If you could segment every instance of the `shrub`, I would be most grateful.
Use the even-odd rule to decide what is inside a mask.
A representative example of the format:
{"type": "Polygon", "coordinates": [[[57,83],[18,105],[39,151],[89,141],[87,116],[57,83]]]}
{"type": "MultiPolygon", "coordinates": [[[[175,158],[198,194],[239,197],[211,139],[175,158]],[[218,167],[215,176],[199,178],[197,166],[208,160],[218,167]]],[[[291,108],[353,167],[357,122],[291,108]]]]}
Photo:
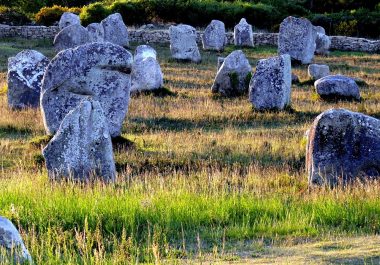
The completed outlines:
{"type": "Polygon", "coordinates": [[[0,24],[15,25],[23,25],[27,24],[31,22],[29,18],[24,14],[18,10],[17,9],[3,6],[0,6],[0,24]]]}
{"type": "Polygon", "coordinates": [[[79,14],[81,10],[80,8],[71,8],[54,5],[53,7],[45,7],[41,9],[40,10],[35,16],[35,19],[36,23],[47,26],[50,26],[60,19],[61,15],[65,12],[71,12],[77,14],[79,14]]]}
{"type": "Polygon", "coordinates": [[[351,20],[349,21],[343,21],[338,24],[335,29],[335,35],[352,36],[356,35],[357,31],[357,20],[351,20]]]}
{"type": "Polygon", "coordinates": [[[81,21],[83,25],[87,25],[91,23],[99,22],[108,16],[111,12],[110,10],[101,3],[94,3],[89,5],[82,8],[82,10],[80,14],[81,21]]]}
{"type": "Polygon", "coordinates": [[[131,2],[121,1],[117,1],[112,4],[109,9],[111,13],[116,13],[116,12],[121,14],[125,23],[129,25],[136,24],[143,24],[147,22],[148,20],[148,16],[145,10],[144,3],[141,1],[131,2]]]}

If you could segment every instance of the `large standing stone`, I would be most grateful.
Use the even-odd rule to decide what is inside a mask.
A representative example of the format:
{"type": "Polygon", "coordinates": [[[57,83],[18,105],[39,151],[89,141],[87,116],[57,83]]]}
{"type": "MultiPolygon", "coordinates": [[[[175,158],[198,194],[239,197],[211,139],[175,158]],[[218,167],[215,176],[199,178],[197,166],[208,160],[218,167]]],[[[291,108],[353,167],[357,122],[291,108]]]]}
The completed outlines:
{"type": "Polygon", "coordinates": [[[331,42],[330,38],[326,35],[325,30],[323,27],[317,26],[313,29],[315,29],[317,33],[316,42],[316,48],[315,53],[317,54],[324,55],[328,55],[331,44],[331,42]]]}
{"type": "Polygon", "coordinates": [[[61,17],[59,23],[59,29],[61,30],[66,27],[73,25],[80,25],[81,23],[79,16],[75,14],[68,12],[64,12],[61,17]]]}
{"type": "Polygon", "coordinates": [[[212,93],[219,93],[225,96],[232,96],[244,94],[248,91],[248,87],[251,75],[252,68],[248,60],[244,54],[241,50],[236,50],[231,53],[224,59],[222,64],[218,70],[216,77],[212,86],[212,93]]]}
{"type": "Polygon", "coordinates": [[[189,60],[197,63],[201,61],[201,57],[196,41],[197,36],[196,31],[194,27],[187,25],[181,24],[177,26],[171,26],[169,29],[170,43],[170,47],[171,53],[173,58],[179,60],[189,60]]]}
{"type": "Polygon", "coordinates": [[[130,84],[131,81],[130,74],[132,63],[132,54],[120,46],[109,43],[90,43],[85,45],[80,46],[75,49],[68,49],[56,55],[50,63],[44,75],[41,94],[41,107],[44,120],[45,129],[48,134],[54,134],[57,130],[63,119],[69,111],[77,107],[81,100],[89,96],[99,101],[106,115],[110,132],[112,137],[120,135],[122,125],[128,109],[130,84]]]}
{"type": "Polygon", "coordinates": [[[202,39],[203,49],[208,50],[210,50],[223,51],[226,41],[226,37],[225,26],[223,22],[218,20],[212,20],[211,22],[206,28],[202,36],[202,39]]]}
{"type": "Polygon", "coordinates": [[[32,263],[32,259],[28,251],[25,246],[20,234],[17,229],[12,223],[12,222],[7,219],[3,217],[0,217],[0,250],[2,249],[6,252],[0,251],[0,262],[10,261],[9,259],[13,258],[13,262],[18,264],[26,262],[32,263]]]}
{"type": "Polygon", "coordinates": [[[87,29],[89,37],[89,41],[92,42],[103,42],[104,40],[104,30],[101,24],[99,23],[92,23],[88,25],[86,29],[87,29]]]}
{"type": "Polygon", "coordinates": [[[234,44],[237,46],[243,46],[252,47],[254,46],[253,39],[253,34],[252,25],[248,24],[245,18],[242,18],[238,24],[234,27],[234,44]]]}
{"type": "Polygon", "coordinates": [[[278,51],[280,55],[285,54],[289,54],[291,58],[299,61],[304,64],[309,64],[313,60],[316,47],[316,39],[317,35],[316,31],[310,21],[304,18],[297,18],[289,16],[283,20],[280,26],[279,38],[278,43],[278,51]]]}
{"type": "Polygon", "coordinates": [[[115,178],[115,163],[114,163],[111,137],[109,133],[107,120],[100,103],[89,96],[88,99],[83,99],[79,105],[68,113],[63,120],[56,134],[44,149],[43,152],[50,179],[55,179],[66,178],[84,181],[88,180],[92,177],[98,177],[105,181],[113,181],[115,178]]]}
{"type": "Polygon", "coordinates": [[[49,61],[43,54],[33,50],[23,50],[14,57],[8,58],[8,73],[7,77],[8,87],[8,103],[9,107],[13,108],[38,107],[40,95],[42,79],[49,61]]]}
{"type": "Polygon", "coordinates": [[[291,96],[291,60],[289,55],[285,54],[280,56],[267,59],[260,60],[257,65],[256,70],[252,78],[249,86],[250,92],[249,98],[255,109],[260,110],[279,110],[283,109],[290,104],[291,96]]]}
{"type": "Polygon", "coordinates": [[[321,98],[326,99],[351,99],[360,100],[360,92],[359,87],[355,81],[355,80],[349,77],[340,75],[329,75],[317,80],[314,84],[316,91],[320,96],[321,98]]]}
{"type": "Polygon", "coordinates": [[[108,16],[108,17],[101,21],[100,25],[101,24],[104,30],[104,40],[124,47],[129,47],[129,41],[128,30],[126,26],[123,21],[122,17],[119,13],[115,13],[108,16]]]}
{"type": "Polygon", "coordinates": [[[54,47],[57,52],[67,49],[73,48],[86,43],[89,42],[89,35],[87,31],[83,26],[76,24],[64,28],[55,36],[53,44],[54,44],[54,47]]]}
{"type": "Polygon", "coordinates": [[[309,185],[317,184],[320,185],[326,183],[332,185],[340,183],[346,183],[358,179],[366,179],[376,177],[380,177],[380,120],[374,118],[363,114],[342,109],[331,109],[320,114],[315,120],[308,134],[308,142],[306,156],[306,163],[309,176],[309,185]]]}
{"type": "Polygon", "coordinates": [[[308,67],[308,73],[309,77],[315,80],[322,78],[326,76],[330,75],[330,70],[328,65],[314,64],[310,64],[308,67]]]}
{"type": "Polygon", "coordinates": [[[163,75],[159,64],[156,59],[156,51],[151,47],[147,45],[138,46],[135,52],[135,57],[132,69],[131,79],[132,78],[131,92],[140,91],[144,91],[158,89],[163,87],[163,75]]]}

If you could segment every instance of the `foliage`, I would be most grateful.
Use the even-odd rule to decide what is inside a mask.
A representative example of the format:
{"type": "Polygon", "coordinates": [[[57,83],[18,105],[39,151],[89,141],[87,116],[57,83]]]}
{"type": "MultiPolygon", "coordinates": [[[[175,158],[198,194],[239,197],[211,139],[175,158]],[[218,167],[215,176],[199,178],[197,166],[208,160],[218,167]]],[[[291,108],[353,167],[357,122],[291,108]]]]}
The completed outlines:
{"type": "Polygon", "coordinates": [[[111,12],[106,6],[101,3],[94,3],[89,5],[82,8],[82,12],[80,14],[80,18],[83,25],[87,25],[91,23],[98,23],[109,15],[111,12]]]}
{"type": "Polygon", "coordinates": [[[20,9],[3,6],[0,6],[0,24],[20,25],[24,25],[31,22],[30,20],[20,9]]]}
{"type": "Polygon", "coordinates": [[[55,5],[51,7],[45,7],[41,9],[40,10],[35,16],[35,19],[36,23],[41,24],[46,26],[50,26],[52,25],[60,19],[61,15],[65,12],[71,12],[73,13],[80,14],[81,10],[80,8],[71,8],[55,5]]]}

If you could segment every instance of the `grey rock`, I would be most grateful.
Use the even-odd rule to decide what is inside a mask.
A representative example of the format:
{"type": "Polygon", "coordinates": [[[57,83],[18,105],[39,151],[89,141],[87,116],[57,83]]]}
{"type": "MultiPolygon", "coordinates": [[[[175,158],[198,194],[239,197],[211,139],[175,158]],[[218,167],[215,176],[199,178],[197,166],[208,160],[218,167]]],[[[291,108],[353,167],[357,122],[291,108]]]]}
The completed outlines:
{"type": "Polygon", "coordinates": [[[78,106],[69,112],[62,121],[56,134],[43,150],[43,155],[45,159],[48,172],[49,178],[54,179],[60,179],[65,178],[74,180],[87,181],[93,178],[99,178],[106,182],[113,181],[116,173],[112,147],[111,137],[109,133],[107,120],[100,103],[89,96],[87,99],[83,99],[78,106]]]}
{"type": "Polygon", "coordinates": [[[131,79],[132,77],[131,93],[136,92],[158,89],[163,87],[163,74],[161,70],[160,66],[156,59],[156,51],[151,47],[147,45],[141,45],[136,48],[134,62],[132,68],[131,79]]]}
{"type": "Polygon", "coordinates": [[[128,30],[126,26],[123,21],[122,17],[119,13],[115,13],[108,16],[108,17],[101,21],[100,25],[101,24],[104,30],[104,40],[124,47],[129,47],[129,39],[128,30]]]}
{"type": "Polygon", "coordinates": [[[225,57],[218,57],[217,60],[217,70],[219,70],[223,63],[225,59],[225,57]]]}
{"type": "Polygon", "coordinates": [[[27,262],[32,263],[32,259],[28,251],[25,246],[21,236],[18,231],[16,227],[13,225],[11,221],[3,217],[0,217],[0,249],[4,249],[6,251],[0,253],[0,262],[4,262],[9,261],[12,263],[9,259],[13,259],[13,262],[18,264],[27,262]]]}
{"type": "Polygon", "coordinates": [[[251,80],[249,87],[249,98],[255,109],[260,110],[280,110],[290,105],[291,95],[291,60],[289,55],[285,54],[280,56],[267,59],[260,60],[257,65],[256,70],[251,80]]]}
{"type": "Polygon", "coordinates": [[[211,22],[206,28],[204,32],[201,37],[203,46],[203,49],[208,50],[210,50],[223,51],[226,43],[226,35],[225,26],[223,22],[218,20],[212,20],[211,22]]]}
{"type": "Polygon", "coordinates": [[[222,64],[218,70],[212,88],[212,93],[219,93],[225,96],[233,96],[243,94],[248,91],[248,87],[249,81],[251,76],[252,68],[248,60],[244,54],[241,50],[236,50],[231,53],[224,59],[222,64]]]}
{"type": "Polygon", "coordinates": [[[63,119],[69,111],[77,107],[81,100],[90,96],[99,101],[106,115],[110,132],[112,137],[120,135],[122,125],[128,109],[130,88],[131,82],[130,73],[133,61],[132,56],[129,52],[120,46],[109,43],[90,43],[76,48],[63,51],[55,56],[48,66],[43,79],[41,95],[41,108],[45,127],[47,134],[54,134],[57,130],[63,119]]]}
{"type": "Polygon", "coordinates": [[[252,25],[248,24],[245,18],[242,18],[238,24],[234,27],[234,44],[237,46],[241,46],[252,47],[254,46],[253,39],[253,34],[252,25]]]}
{"type": "Polygon", "coordinates": [[[299,78],[296,74],[292,73],[291,76],[291,81],[293,84],[298,83],[300,82],[299,78]]]}
{"type": "Polygon", "coordinates": [[[104,30],[101,24],[99,23],[92,23],[88,25],[86,29],[87,29],[89,38],[89,42],[103,42],[104,40],[104,30]]]}
{"type": "Polygon", "coordinates": [[[296,18],[291,16],[284,19],[280,26],[279,38],[278,43],[278,52],[280,55],[285,54],[289,54],[292,59],[299,61],[303,64],[307,64],[311,63],[314,57],[314,53],[316,48],[316,43],[317,33],[314,27],[308,19],[302,18],[296,18]]]}
{"type": "Polygon", "coordinates": [[[310,64],[308,67],[308,74],[311,79],[317,80],[326,76],[330,75],[330,70],[328,65],[314,64],[310,64]]]}
{"type": "Polygon", "coordinates": [[[55,36],[53,44],[54,44],[54,47],[57,52],[68,49],[73,48],[86,43],[89,42],[89,35],[87,31],[83,26],[76,24],[64,28],[55,36]]]}
{"type": "Polygon", "coordinates": [[[23,50],[14,57],[10,57],[8,60],[8,72],[7,76],[8,96],[8,103],[9,107],[18,109],[27,107],[31,107],[35,108],[39,106],[39,101],[43,75],[49,62],[49,60],[44,55],[37,51],[31,50],[23,50]]]}
{"type": "Polygon", "coordinates": [[[196,31],[194,27],[187,25],[181,24],[177,26],[172,26],[169,28],[170,44],[170,48],[171,54],[174,59],[190,61],[198,63],[201,61],[201,56],[196,41],[197,35],[196,31]]]}
{"type": "Polygon", "coordinates": [[[60,30],[61,30],[66,27],[73,25],[80,25],[81,23],[79,16],[75,14],[68,12],[64,12],[62,15],[58,24],[60,30]]]}
{"type": "Polygon", "coordinates": [[[316,42],[316,48],[315,53],[318,54],[323,55],[327,55],[329,54],[329,50],[331,45],[331,41],[329,37],[325,34],[325,30],[323,27],[317,26],[313,28],[315,29],[317,33],[316,42]]]}
{"type": "Polygon", "coordinates": [[[360,100],[360,92],[359,88],[354,79],[346,76],[340,75],[329,75],[317,80],[314,84],[316,91],[320,96],[321,98],[326,99],[351,99],[360,100]]]}
{"type": "Polygon", "coordinates": [[[342,109],[330,109],[319,115],[314,121],[308,135],[308,142],[306,154],[306,164],[308,172],[310,185],[320,185],[327,184],[332,185],[348,183],[358,179],[363,180],[380,177],[380,120],[363,114],[342,109]]]}

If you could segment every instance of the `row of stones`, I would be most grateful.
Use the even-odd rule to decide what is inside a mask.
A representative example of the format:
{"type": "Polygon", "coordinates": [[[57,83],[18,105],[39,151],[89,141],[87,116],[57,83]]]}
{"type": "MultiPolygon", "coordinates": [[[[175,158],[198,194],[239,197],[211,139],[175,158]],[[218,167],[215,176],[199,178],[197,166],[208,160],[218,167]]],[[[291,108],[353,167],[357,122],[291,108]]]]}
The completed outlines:
{"type": "MultiPolygon", "coordinates": [[[[12,26],[0,25],[0,37],[17,37],[33,39],[54,39],[55,35],[60,31],[58,26],[47,27],[43,26],[12,26]]],[[[352,51],[371,52],[380,52],[380,40],[371,40],[363,38],[359,38],[340,36],[330,36],[331,44],[331,49],[336,50],[352,51]]],[[[170,43],[169,30],[150,30],[128,29],[129,33],[130,41],[134,42],[149,43],[170,43]]],[[[268,45],[277,46],[279,33],[253,33],[253,41],[255,46],[268,45]]],[[[226,34],[227,44],[234,44],[233,34],[232,32],[227,32],[226,34]]],[[[197,42],[200,43],[201,39],[202,31],[197,31],[197,42]]]]}

